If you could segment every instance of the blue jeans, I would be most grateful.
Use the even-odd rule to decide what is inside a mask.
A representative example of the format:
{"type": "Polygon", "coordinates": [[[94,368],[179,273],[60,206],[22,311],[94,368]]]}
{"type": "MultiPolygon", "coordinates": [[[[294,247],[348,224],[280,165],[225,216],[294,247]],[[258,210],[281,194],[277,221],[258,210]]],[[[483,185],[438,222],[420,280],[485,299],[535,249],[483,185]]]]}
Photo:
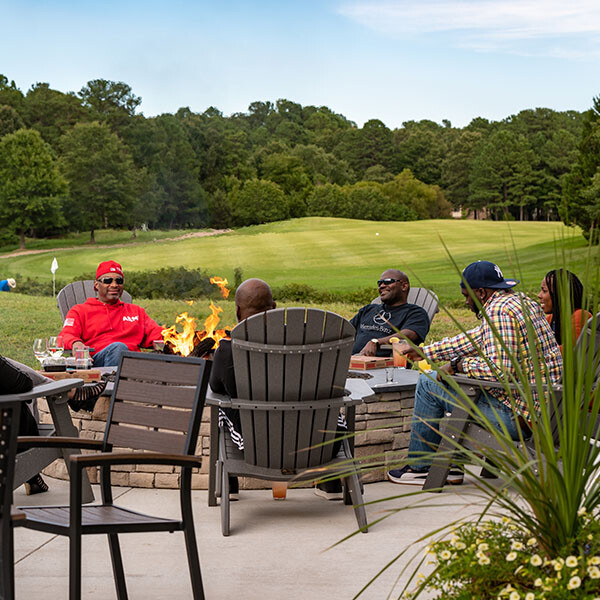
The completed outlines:
{"type": "MultiPolygon", "coordinates": [[[[415,470],[427,470],[431,465],[436,450],[441,438],[438,432],[440,420],[444,417],[445,413],[452,411],[456,403],[447,387],[437,381],[434,373],[421,375],[418,380],[415,393],[415,402],[408,453],[409,458],[418,462],[411,462],[411,468],[415,470]]],[[[481,392],[477,406],[483,415],[494,425],[501,430],[501,423],[503,423],[512,439],[519,440],[519,429],[515,421],[515,416],[511,408],[486,392],[481,392]]]]}
{"type": "Polygon", "coordinates": [[[110,344],[94,355],[93,360],[94,367],[118,366],[122,355],[129,350],[126,344],[119,342],[115,342],[110,344]]]}

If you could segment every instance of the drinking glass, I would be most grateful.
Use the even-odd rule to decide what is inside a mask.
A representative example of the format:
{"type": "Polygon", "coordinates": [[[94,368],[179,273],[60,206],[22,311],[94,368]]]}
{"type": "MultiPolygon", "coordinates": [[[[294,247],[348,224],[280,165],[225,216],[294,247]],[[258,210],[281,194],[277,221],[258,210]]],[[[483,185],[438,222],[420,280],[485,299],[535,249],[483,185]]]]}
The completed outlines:
{"type": "Polygon", "coordinates": [[[287,482],[272,482],[272,491],[273,499],[280,500],[285,500],[287,493],[287,482]]]}
{"type": "Polygon", "coordinates": [[[62,336],[52,336],[48,338],[48,350],[53,358],[57,358],[61,357],[64,350],[64,345],[62,336]]]}
{"type": "Polygon", "coordinates": [[[386,383],[390,383],[394,382],[394,376],[395,374],[394,367],[390,367],[386,368],[386,383]]]}
{"type": "Polygon", "coordinates": [[[44,338],[35,338],[33,344],[33,351],[36,358],[40,361],[41,366],[43,362],[48,355],[47,344],[47,340],[44,338]]]}

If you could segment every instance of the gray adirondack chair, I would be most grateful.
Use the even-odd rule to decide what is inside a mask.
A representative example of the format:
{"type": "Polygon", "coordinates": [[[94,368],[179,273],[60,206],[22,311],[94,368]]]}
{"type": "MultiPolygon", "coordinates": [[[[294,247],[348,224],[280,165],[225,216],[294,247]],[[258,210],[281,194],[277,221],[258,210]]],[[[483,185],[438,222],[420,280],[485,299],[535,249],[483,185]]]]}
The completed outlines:
{"type": "MultiPolygon", "coordinates": [[[[226,536],[230,533],[229,475],[248,476],[271,481],[311,481],[323,476],[340,475],[347,491],[346,502],[353,504],[359,526],[365,533],[367,524],[359,478],[348,440],[344,438],[341,451],[336,458],[332,454],[332,441],[336,435],[337,420],[340,408],[352,406],[362,401],[361,392],[354,397],[346,396],[345,388],[355,331],[348,321],[333,313],[317,309],[290,308],[271,310],[251,317],[237,325],[231,335],[236,384],[239,398],[230,399],[220,396],[219,405],[239,409],[244,443],[243,453],[233,444],[225,428],[219,428],[216,495],[221,497],[222,534],[226,536]]],[[[373,395],[370,387],[364,385],[365,396],[373,395]]]]}
{"type": "MultiPolygon", "coordinates": [[[[77,304],[83,303],[88,298],[95,297],[94,284],[94,280],[84,280],[71,283],[61,289],[57,296],[57,303],[63,322],[68,311],[77,304]]],[[[124,290],[120,301],[127,303],[132,303],[132,296],[124,290]]]]}
{"type": "MultiPolygon", "coordinates": [[[[468,411],[457,405],[449,415],[440,422],[440,430],[442,437],[437,453],[422,489],[440,493],[445,484],[450,467],[452,451],[456,449],[456,445],[449,441],[448,437],[470,450],[476,451],[478,447],[485,446],[499,451],[503,450],[492,433],[469,420],[468,411]]],[[[581,332],[576,345],[575,356],[593,370],[596,385],[600,384],[600,313],[595,317],[591,318],[581,332]]],[[[492,388],[506,388],[503,384],[458,375],[454,377],[468,396],[476,402],[482,390],[492,388]]],[[[549,391],[555,399],[550,404],[550,420],[555,448],[558,448],[560,443],[557,416],[561,414],[562,394],[562,385],[555,385],[549,391]]],[[[534,439],[523,441],[514,441],[515,448],[527,450],[531,456],[535,456],[534,439]]],[[[587,410],[588,399],[582,399],[582,410],[587,410]]],[[[491,476],[484,467],[480,476],[491,476]]],[[[596,423],[595,429],[597,433],[600,423],[596,423]]]]}
{"type": "MultiPolygon", "coordinates": [[[[437,295],[432,291],[425,288],[415,287],[411,287],[407,297],[407,303],[421,306],[427,313],[430,323],[431,323],[434,317],[439,311],[439,304],[437,295]]],[[[382,302],[379,296],[373,299],[372,304],[381,304],[382,302]]]]}

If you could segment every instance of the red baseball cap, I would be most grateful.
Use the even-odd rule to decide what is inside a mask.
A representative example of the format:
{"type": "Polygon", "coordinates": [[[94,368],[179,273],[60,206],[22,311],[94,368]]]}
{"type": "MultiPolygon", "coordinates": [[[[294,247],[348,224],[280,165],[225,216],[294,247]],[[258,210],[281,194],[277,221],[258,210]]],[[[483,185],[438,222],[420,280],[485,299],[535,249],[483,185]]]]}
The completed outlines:
{"type": "Polygon", "coordinates": [[[120,264],[114,261],[110,260],[111,261],[105,261],[99,264],[96,273],[96,279],[98,279],[103,275],[110,273],[115,273],[121,276],[123,276],[122,268],[120,264]]]}

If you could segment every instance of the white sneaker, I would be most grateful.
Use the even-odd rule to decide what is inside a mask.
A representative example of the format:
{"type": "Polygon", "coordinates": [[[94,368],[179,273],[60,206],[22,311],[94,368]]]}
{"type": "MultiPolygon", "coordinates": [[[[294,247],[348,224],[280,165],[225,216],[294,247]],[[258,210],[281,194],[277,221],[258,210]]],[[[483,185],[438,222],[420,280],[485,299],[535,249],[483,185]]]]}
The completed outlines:
{"type": "MultiPolygon", "coordinates": [[[[397,484],[401,484],[423,486],[428,474],[428,470],[422,471],[414,471],[407,465],[406,465],[400,469],[391,470],[387,472],[387,477],[389,481],[397,484]]],[[[455,470],[450,470],[447,477],[446,483],[452,485],[459,485],[463,483],[464,479],[464,475],[461,471],[455,470]]]]}

